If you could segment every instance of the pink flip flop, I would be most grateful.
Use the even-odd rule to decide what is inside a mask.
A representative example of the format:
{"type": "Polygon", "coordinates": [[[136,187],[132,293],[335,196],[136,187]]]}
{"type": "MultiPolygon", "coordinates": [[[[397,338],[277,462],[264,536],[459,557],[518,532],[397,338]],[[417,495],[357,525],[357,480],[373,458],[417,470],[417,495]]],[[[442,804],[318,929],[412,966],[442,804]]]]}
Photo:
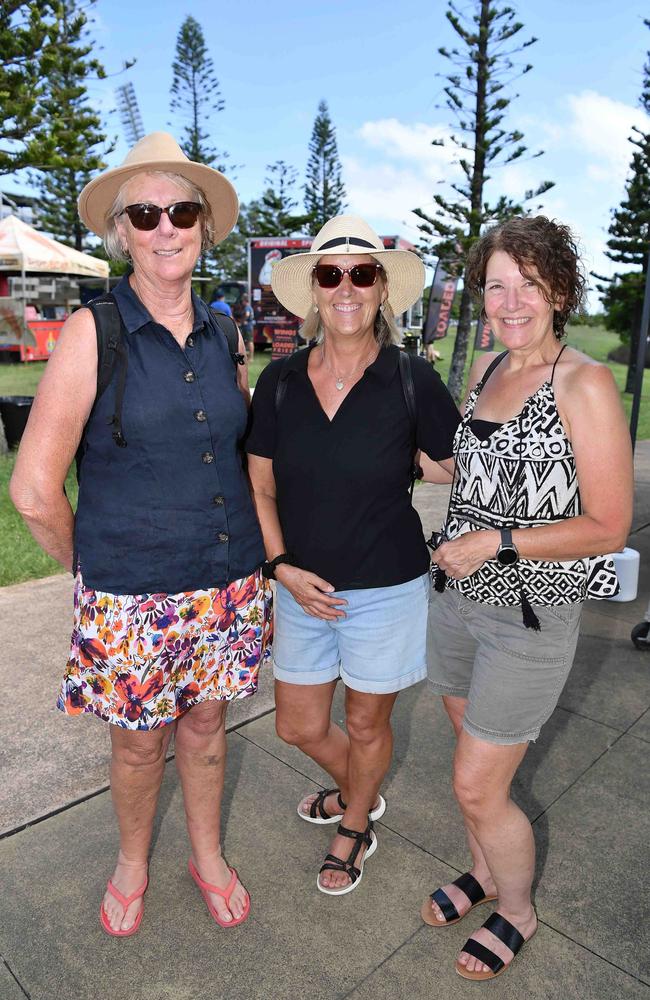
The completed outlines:
{"type": "MultiPolygon", "coordinates": [[[[100,909],[100,921],[104,930],[112,936],[131,936],[137,932],[141,923],[144,911],[144,904],[141,908],[137,915],[134,923],[132,927],[126,930],[115,930],[111,926],[102,901],[100,909]]],[[[129,896],[125,896],[115,887],[110,878],[107,883],[107,890],[124,908],[125,913],[131,903],[144,895],[148,885],[148,875],[147,878],[142,886],[129,896]]]]}
{"type": "Polygon", "coordinates": [[[210,913],[213,918],[221,927],[226,928],[237,926],[246,920],[250,911],[250,897],[246,891],[247,898],[245,910],[239,918],[225,921],[219,916],[218,912],[209,897],[209,893],[215,893],[224,899],[229,908],[230,900],[238,879],[237,870],[229,867],[231,878],[225,890],[215,885],[205,882],[201,877],[191,857],[188,863],[189,873],[199,888],[210,913]]]}

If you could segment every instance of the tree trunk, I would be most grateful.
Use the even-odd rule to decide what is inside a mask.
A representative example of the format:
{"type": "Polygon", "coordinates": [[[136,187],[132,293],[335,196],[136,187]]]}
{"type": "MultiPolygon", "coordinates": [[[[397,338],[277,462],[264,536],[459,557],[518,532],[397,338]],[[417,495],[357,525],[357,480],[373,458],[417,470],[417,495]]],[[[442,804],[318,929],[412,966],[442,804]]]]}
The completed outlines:
{"type": "MultiPolygon", "coordinates": [[[[481,0],[481,10],[477,62],[476,102],[474,116],[474,161],[471,179],[471,209],[468,235],[472,238],[478,238],[480,234],[486,155],[486,105],[489,74],[488,51],[490,0],[481,0]]],[[[471,297],[464,285],[460,308],[460,315],[448,381],[448,387],[457,404],[462,395],[465,365],[471,326],[471,297]]]]}
{"type": "MultiPolygon", "coordinates": [[[[638,347],[641,328],[643,301],[641,300],[635,305],[630,341],[630,351],[626,381],[624,393],[633,394],[635,389],[637,361],[638,347]]],[[[648,349],[646,344],[645,359],[646,367],[648,363],[648,349]]]]}

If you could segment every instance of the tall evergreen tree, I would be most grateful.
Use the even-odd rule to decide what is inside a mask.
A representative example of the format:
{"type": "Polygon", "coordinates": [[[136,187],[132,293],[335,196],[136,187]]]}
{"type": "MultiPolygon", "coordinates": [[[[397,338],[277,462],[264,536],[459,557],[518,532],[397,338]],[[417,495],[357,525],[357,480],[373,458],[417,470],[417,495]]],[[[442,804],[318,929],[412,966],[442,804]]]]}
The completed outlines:
{"type": "Polygon", "coordinates": [[[296,169],[281,159],[267,166],[266,186],[260,201],[256,235],[265,236],[284,236],[301,231],[310,224],[310,215],[295,213],[299,203],[294,193],[298,175],[296,169]]]}
{"type": "Polygon", "coordinates": [[[56,22],[57,0],[3,0],[0,4],[0,173],[11,173],[27,166],[45,168],[59,161],[56,151],[58,134],[63,130],[58,121],[49,121],[42,102],[45,95],[47,81],[56,64],[56,22]]]}
{"type": "MultiPolygon", "coordinates": [[[[477,0],[461,9],[448,0],[447,19],[459,39],[455,48],[440,47],[437,52],[452,65],[445,77],[445,105],[452,118],[451,144],[458,150],[463,179],[451,185],[453,195],[433,194],[435,209],[431,215],[420,209],[414,210],[421,220],[421,245],[424,253],[452,261],[458,273],[462,272],[462,262],[484,226],[522,212],[522,205],[502,195],[492,204],[485,202],[485,187],[490,178],[488,170],[521,159],[527,152],[522,133],[507,126],[505,116],[513,97],[506,96],[506,89],[517,76],[528,73],[533,65],[515,66],[514,57],[536,42],[534,36],[522,42],[516,39],[523,27],[512,7],[500,5],[496,0],[477,0]]],[[[460,313],[448,383],[455,400],[460,400],[472,318],[471,297],[467,289],[462,289],[460,313]]],[[[522,203],[536,197],[553,187],[553,182],[545,181],[535,189],[522,193],[522,203]]],[[[436,140],[433,145],[444,145],[444,140],[436,140]]]]}
{"type": "MultiPolygon", "coordinates": [[[[88,232],[77,215],[77,200],[80,192],[93,173],[105,165],[103,158],[114,146],[106,143],[100,117],[89,104],[86,82],[90,77],[103,78],[106,74],[98,59],[88,58],[94,49],[86,28],[88,20],[85,10],[80,7],[78,0],[60,0],[56,40],[57,60],[51,71],[43,104],[49,120],[63,123],[64,129],[57,133],[56,153],[63,164],[34,177],[40,192],[38,215],[40,225],[58,239],[80,250],[84,249],[88,232]]],[[[86,0],[86,8],[97,0],[86,0]]]]}
{"type": "Polygon", "coordinates": [[[319,104],[309,144],[309,157],[306,173],[305,196],[305,209],[314,232],[318,231],[328,219],[342,212],[345,207],[345,189],[342,179],[342,170],[338,154],[335,129],[331,120],[326,102],[322,100],[319,104]]]}
{"type": "MultiPolygon", "coordinates": [[[[633,126],[633,134],[628,138],[634,148],[624,196],[619,208],[612,212],[606,255],[616,263],[630,266],[631,270],[616,274],[610,279],[601,278],[597,289],[603,293],[603,304],[606,314],[606,325],[620,334],[623,341],[631,344],[626,386],[626,392],[634,392],[637,353],[641,325],[643,302],[650,246],[650,133],[633,126]]],[[[650,117],[650,50],[645,64],[643,83],[639,103],[650,117]]],[[[645,20],[645,25],[650,29],[650,20],[645,20]]]]}
{"type": "Polygon", "coordinates": [[[225,105],[220,93],[218,81],[215,74],[213,61],[208,52],[202,28],[195,18],[188,16],[182,24],[177,37],[175,58],[172,65],[173,71],[170,108],[185,125],[180,141],[184,151],[191,160],[213,166],[224,172],[230,155],[224,151],[218,151],[211,143],[211,126],[214,114],[223,110],[225,105]]]}

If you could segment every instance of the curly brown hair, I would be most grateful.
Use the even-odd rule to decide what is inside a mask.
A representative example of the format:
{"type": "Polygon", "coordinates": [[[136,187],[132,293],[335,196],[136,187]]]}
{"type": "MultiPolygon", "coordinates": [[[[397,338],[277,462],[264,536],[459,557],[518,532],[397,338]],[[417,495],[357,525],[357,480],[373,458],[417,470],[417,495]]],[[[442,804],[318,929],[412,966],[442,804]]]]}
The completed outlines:
{"type": "Polygon", "coordinates": [[[569,227],[542,216],[524,216],[510,219],[489,229],[473,246],[469,252],[465,273],[465,282],[474,297],[480,301],[484,292],[487,263],[495,251],[503,251],[514,260],[525,277],[536,282],[547,302],[554,306],[559,301],[562,307],[553,309],[553,329],[558,340],[564,335],[567,320],[581,307],[585,295],[586,283],[576,241],[569,227]]]}

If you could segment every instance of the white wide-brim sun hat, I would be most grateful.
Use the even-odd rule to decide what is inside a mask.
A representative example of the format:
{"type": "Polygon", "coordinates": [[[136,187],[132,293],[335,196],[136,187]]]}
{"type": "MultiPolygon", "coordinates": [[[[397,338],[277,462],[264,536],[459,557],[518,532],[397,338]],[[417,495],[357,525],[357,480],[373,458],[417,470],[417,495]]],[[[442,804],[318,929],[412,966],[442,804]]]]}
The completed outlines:
{"type": "Polygon", "coordinates": [[[173,137],[167,132],[154,132],[140,139],[128,153],[121,166],[107,170],[89,182],[82,190],[78,200],[79,215],[86,226],[100,237],[104,236],[107,226],[109,213],[120,187],[133,176],[150,171],[162,171],[179,174],[201,189],[211,209],[214,221],[213,246],[223,240],[235,226],[239,212],[239,201],[234,187],[222,173],[212,167],[189,160],[173,137]]]}
{"type": "Polygon", "coordinates": [[[331,219],[321,228],[308,252],[294,254],[274,263],[272,267],[272,289],[278,300],[293,314],[304,319],[313,305],[312,276],[313,269],[320,259],[329,256],[369,255],[377,259],[384,269],[387,280],[388,302],[397,317],[407,309],[422,295],[425,279],[425,267],[420,258],[412,251],[385,249],[382,240],[364,220],[354,215],[340,215],[331,219]]]}

